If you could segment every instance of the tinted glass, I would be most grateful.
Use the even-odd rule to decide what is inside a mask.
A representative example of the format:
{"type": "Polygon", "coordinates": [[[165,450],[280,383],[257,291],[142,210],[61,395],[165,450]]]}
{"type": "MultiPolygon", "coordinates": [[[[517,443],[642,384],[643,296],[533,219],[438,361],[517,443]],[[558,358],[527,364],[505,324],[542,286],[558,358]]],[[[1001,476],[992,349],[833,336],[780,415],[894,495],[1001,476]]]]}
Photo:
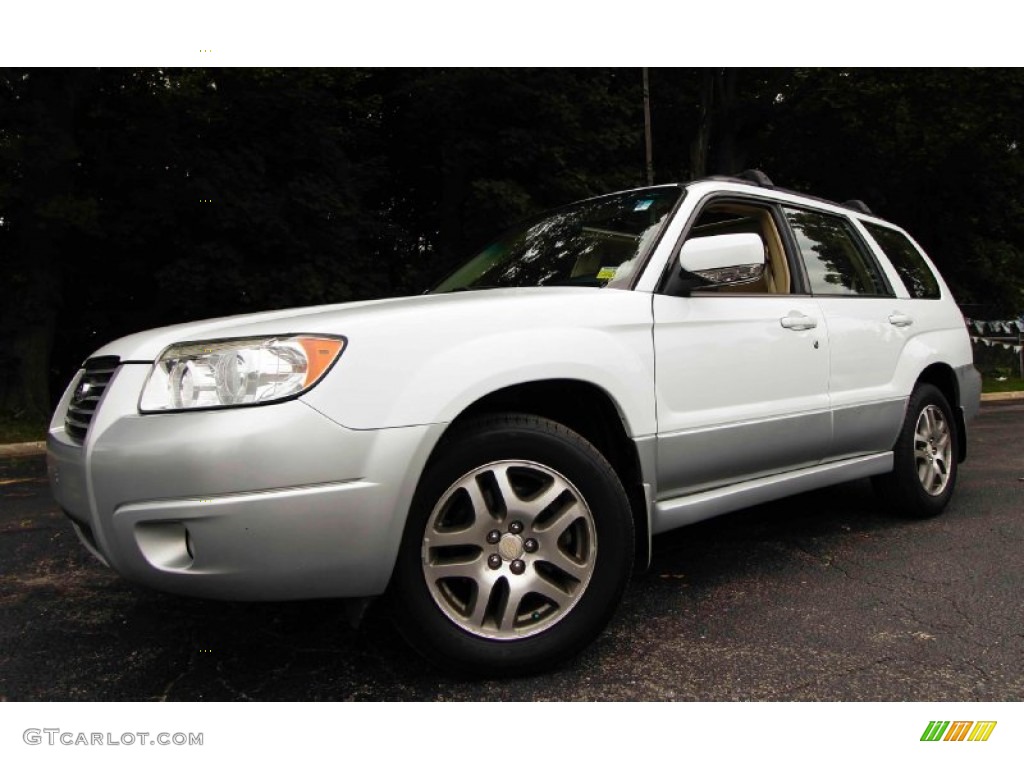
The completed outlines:
{"type": "Polygon", "coordinates": [[[625,285],[646,251],[654,241],[682,193],[678,186],[639,190],[593,199],[550,212],[511,230],[481,252],[435,288],[435,292],[488,288],[566,285],[601,287],[608,285],[625,285]]]}
{"type": "Polygon", "coordinates": [[[940,290],[937,280],[917,249],[907,237],[898,231],[872,223],[864,222],[866,228],[888,258],[900,276],[911,297],[922,299],[940,299],[940,290]]]}
{"type": "Polygon", "coordinates": [[[812,293],[818,295],[843,295],[884,296],[892,294],[873,261],[865,251],[850,223],[845,218],[816,212],[786,209],[786,215],[796,238],[807,272],[812,293]]]}

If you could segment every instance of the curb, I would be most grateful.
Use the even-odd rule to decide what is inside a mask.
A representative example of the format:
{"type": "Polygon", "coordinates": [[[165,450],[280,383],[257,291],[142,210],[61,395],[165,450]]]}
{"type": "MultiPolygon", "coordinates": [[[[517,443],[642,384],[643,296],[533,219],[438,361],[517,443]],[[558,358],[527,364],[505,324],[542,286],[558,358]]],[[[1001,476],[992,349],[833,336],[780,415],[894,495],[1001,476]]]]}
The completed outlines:
{"type": "Polygon", "coordinates": [[[983,393],[981,396],[981,402],[984,403],[988,402],[1011,401],[1024,401],[1024,391],[1013,391],[1009,392],[989,393],[983,393]]]}
{"type": "Polygon", "coordinates": [[[46,453],[46,445],[45,441],[37,441],[12,444],[0,445],[0,457],[36,455],[46,453]]]}

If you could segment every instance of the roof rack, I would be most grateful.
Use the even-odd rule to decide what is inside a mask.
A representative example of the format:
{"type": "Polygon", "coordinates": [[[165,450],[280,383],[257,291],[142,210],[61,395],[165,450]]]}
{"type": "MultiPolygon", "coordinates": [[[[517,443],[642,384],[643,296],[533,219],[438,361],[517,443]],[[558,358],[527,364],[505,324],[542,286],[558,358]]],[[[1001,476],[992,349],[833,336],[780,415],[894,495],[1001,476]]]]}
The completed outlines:
{"type": "Polygon", "coordinates": [[[841,206],[864,214],[875,216],[873,212],[865,202],[859,199],[852,199],[840,204],[835,201],[801,192],[796,191],[781,187],[776,187],[769,177],[762,171],[758,169],[748,169],[734,175],[714,175],[707,177],[707,180],[726,181],[738,182],[776,190],[823,202],[841,206]]]}
{"type": "Polygon", "coordinates": [[[762,171],[758,169],[747,169],[736,175],[736,179],[753,183],[760,187],[773,188],[774,185],[770,178],[762,171]]]}
{"type": "Polygon", "coordinates": [[[844,207],[869,215],[874,215],[870,208],[860,199],[852,199],[843,203],[844,207]]]}
{"type": "Polygon", "coordinates": [[[762,171],[757,169],[748,169],[734,175],[713,175],[705,178],[711,180],[740,182],[766,188],[774,188],[774,185],[770,178],[762,171]]]}

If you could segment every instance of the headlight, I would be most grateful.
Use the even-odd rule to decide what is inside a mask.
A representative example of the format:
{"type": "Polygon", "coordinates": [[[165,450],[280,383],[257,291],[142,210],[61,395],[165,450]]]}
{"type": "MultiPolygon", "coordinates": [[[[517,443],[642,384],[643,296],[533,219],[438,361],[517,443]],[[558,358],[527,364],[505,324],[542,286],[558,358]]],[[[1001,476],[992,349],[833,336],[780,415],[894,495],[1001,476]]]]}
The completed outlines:
{"type": "Polygon", "coordinates": [[[140,398],[139,407],[140,412],[153,412],[211,408],[268,403],[297,396],[311,387],[321,378],[340,355],[345,345],[344,338],[293,336],[255,338],[176,344],[166,349],[155,363],[140,398]]]}

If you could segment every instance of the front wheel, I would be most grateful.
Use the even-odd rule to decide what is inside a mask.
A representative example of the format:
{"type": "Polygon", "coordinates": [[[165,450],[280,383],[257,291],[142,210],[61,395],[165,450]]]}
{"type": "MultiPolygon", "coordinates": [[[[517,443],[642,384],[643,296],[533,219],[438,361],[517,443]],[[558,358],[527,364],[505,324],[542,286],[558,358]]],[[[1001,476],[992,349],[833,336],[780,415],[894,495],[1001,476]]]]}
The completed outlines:
{"type": "Polygon", "coordinates": [[[931,384],[918,384],[909,398],[906,416],[894,449],[894,468],[889,474],[873,478],[876,491],[895,513],[909,517],[923,518],[935,516],[943,511],[952,495],[958,472],[956,425],[950,405],[941,391],[931,384]]]}
{"type": "Polygon", "coordinates": [[[488,675],[521,674],[545,669],[573,655],[596,637],[612,615],[627,582],[632,567],[633,527],[628,501],[616,473],[594,446],[561,424],[534,416],[506,414],[473,420],[446,438],[422,478],[412,506],[392,585],[396,625],[411,644],[434,662],[459,671],[488,675]]]}

